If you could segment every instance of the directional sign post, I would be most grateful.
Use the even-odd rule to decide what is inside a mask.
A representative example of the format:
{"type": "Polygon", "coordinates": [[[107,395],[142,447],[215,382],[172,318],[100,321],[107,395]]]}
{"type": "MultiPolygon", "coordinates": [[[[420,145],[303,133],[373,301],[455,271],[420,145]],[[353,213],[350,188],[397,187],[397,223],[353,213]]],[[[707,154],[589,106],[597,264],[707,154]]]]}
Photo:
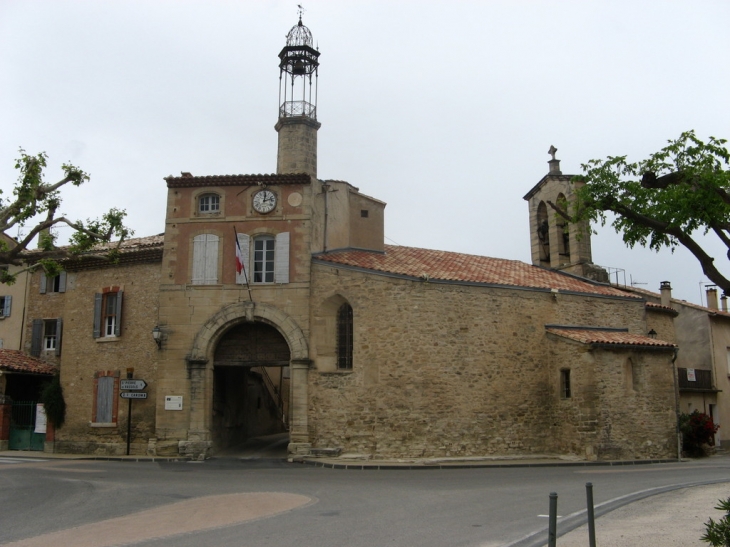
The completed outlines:
{"type": "Polygon", "coordinates": [[[137,391],[142,390],[148,385],[145,381],[141,379],[121,379],[120,382],[120,390],[128,390],[137,391]]]}
{"type": "Polygon", "coordinates": [[[145,392],[122,392],[121,394],[120,392],[120,397],[124,399],[147,399],[147,395],[149,395],[145,392]]]}
{"type": "Polygon", "coordinates": [[[133,379],[134,368],[127,368],[127,379],[120,379],[120,389],[125,391],[120,393],[120,397],[129,401],[128,408],[127,446],[126,455],[130,454],[131,431],[132,399],[147,399],[147,393],[141,391],[148,385],[143,379],[133,379]]]}

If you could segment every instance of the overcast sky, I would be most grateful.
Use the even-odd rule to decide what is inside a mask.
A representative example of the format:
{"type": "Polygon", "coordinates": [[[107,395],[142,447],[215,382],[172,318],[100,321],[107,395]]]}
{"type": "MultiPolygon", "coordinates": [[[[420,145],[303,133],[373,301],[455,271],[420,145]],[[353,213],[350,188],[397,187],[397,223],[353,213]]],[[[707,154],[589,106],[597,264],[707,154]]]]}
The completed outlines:
{"type": "MultiPolygon", "coordinates": [[[[577,174],[587,159],[626,154],[639,161],[685,130],[695,129],[699,137],[730,137],[730,31],[730,1],[714,1],[363,1],[310,0],[304,4],[304,19],[321,51],[319,86],[319,178],[345,180],[386,203],[386,242],[530,261],[528,207],[522,197],[547,173],[548,149],[554,144],[564,174],[577,174]]],[[[297,21],[297,1],[64,1],[0,0],[0,185],[7,192],[18,176],[12,165],[19,147],[49,154],[48,181],[60,178],[60,164],[70,161],[92,174],[89,184],[64,191],[63,212],[73,218],[96,217],[111,206],[127,209],[129,223],[139,237],[164,231],[166,188],[163,177],[185,171],[200,175],[276,172],[279,55],[288,31],[297,21]]],[[[618,280],[656,291],[663,280],[672,281],[675,296],[699,303],[704,275],[689,252],[628,250],[610,227],[600,228],[593,240],[593,262],[626,271],[618,280]]],[[[711,247],[725,271],[729,270],[721,248],[711,247]]]]}

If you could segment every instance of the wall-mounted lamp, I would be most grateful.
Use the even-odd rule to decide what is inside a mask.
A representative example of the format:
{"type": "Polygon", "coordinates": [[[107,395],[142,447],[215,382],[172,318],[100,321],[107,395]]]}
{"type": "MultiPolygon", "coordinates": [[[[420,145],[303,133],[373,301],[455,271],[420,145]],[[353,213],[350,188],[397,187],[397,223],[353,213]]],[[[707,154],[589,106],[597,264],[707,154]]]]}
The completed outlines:
{"type": "Polygon", "coordinates": [[[647,333],[650,338],[655,339],[656,339],[658,333],[653,329],[652,329],[647,333]]]}
{"type": "Polygon", "coordinates": [[[158,350],[161,349],[162,341],[162,332],[159,326],[156,325],[153,329],[152,332],[152,336],[154,340],[158,347],[158,350]]]}

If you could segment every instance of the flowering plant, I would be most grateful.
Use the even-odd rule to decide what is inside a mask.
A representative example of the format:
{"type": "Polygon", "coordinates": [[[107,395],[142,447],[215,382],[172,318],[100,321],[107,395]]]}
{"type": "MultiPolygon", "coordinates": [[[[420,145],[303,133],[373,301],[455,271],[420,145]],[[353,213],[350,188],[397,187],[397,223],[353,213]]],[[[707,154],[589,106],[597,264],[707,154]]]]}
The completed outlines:
{"type": "Polygon", "coordinates": [[[695,409],[691,414],[680,414],[679,426],[683,441],[683,450],[687,453],[693,455],[703,455],[703,445],[707,445],[712,443],[719,426],[715,424],[710,416],[695,409]]]}

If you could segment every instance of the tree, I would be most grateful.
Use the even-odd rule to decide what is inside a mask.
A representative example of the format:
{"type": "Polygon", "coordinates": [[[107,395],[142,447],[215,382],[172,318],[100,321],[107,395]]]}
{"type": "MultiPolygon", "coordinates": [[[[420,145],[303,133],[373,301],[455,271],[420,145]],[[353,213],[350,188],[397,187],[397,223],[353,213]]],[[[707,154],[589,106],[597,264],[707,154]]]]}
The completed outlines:
{"type": "Polygon", "coordinates": [[[98,219],[82,221],[72,221],[63,216],[56,216],[61,204],[60,189],[67,184],[78,186],[90,179],[87,173],[71,164],[62,164],[64,178],[53,184],[44,182],[43,171],[47,165],[47,156],[44,151],[34,156],[29,155],[21,148],[15,167],[20,173],[13,191],[13,198],[5,199],[0,198],[0,232],[7,236],[9,230],[17,226],[33,225],[27,235],[16,241],[10,237],[0,238],[0,265],[26,266],[21,270],[12,275],[5,269],[0,269],[0,283],[14,283],[17,273],[42,267],[49,276],[56,275],[60,269],[59,260],[67,259],[89,251],[101,244],[110,242],[114,238],[118,238],[117,244],[97,253],[113,261],[123,240],[134,233],[122,224],[127,212],[114,208],[98,219]],[[74,230],[68,246],[56,247],[50,229],[59,224],[69,225],[74,230]],[[28,246],[37,235],[38,239],[38,249],[29,250],[28,246]]]}
{"type": "Polygon", "coordinates": [[[673,251],[680,245],[688,249],[698,260],[706,277],[730,295],[730,278],[720,270],[727,266],[724,262],[719,266],[702,245],[697,236],[712,233],[726,246],[730,258],[730,154],[725,147],[726,140],[710,137],[706,143],[698,139],[693,131],[687,131],[645,160],[629,164],[626,156],[610,156],[605,160],[591,160],[581,166],[584,174],[574,178],[577,199],[569,210],[551,203],[551,207],[571,222],[591,221],[606,225],[608,211],[615,214],[611,224],[622,236],[625,243],[632,248],[637,244],[657,251],[666,247],[673,251]]]}

